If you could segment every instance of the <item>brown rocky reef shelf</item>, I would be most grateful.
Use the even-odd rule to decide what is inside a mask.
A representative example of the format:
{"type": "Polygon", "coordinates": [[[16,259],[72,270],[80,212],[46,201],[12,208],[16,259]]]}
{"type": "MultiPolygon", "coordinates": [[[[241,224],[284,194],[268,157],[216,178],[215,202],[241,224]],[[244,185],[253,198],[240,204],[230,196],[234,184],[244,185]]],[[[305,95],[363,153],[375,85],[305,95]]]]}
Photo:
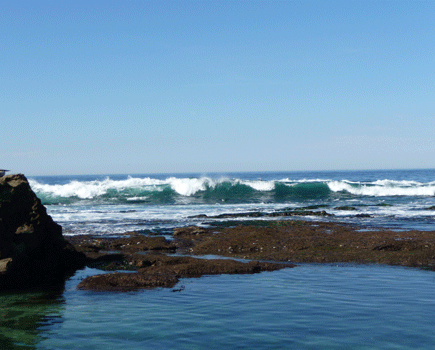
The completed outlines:
{"type": "Polygon", "coordinates": [[[341,262],[374,263],[420,267],[435,269],[435,232],[415,231],[398,232],[389,230],[365,230],[351,225],[320,222],[288,221],[270,221],[265,225],[242,225],[216,230],[215,228],[203,229],[201,234],[195,233],[199,228],[190,228],[180,229],[175,232],[180,247],[194,255],[213,254],[224,256],[260,260],[302,262],[341,262]]]}
{"type": "Polygon", "coordinates": [[[109,268],[126,269],[135,269],[135,272],[117,272],[93,276],[84,279],[77,287],[83,289],[111,291],[124,291],[147,288],[152,288],[161,287],[172,288],[179,282],[179,278],[194,277],[199,277],[205,275],[232,274],[250,274],[281,269],[285,267],[292,267],[295,265],[289,264],[283,264],[260,262],[243,262],[227,259],[202,259],[183,256],[168,256],[160,254],[152,255],[133,255],[125,257],[127,264],[113,262],[109,264],[109,268]]]}
{"type": "Polygon", "coordinates": [[[75,236],[67,238],[79,252],[83,252],[89,258],[88,265],[108,271],[116,270],[116,272],[88,277],[77,286],[81,289],[112,291],[123,291],[147,288],[165,287],[170,288],[176,285],[181,277],[199,277],[205,275],[230,274],[245,274],[276,270],[286,267],[291,267],[295,265],[260,262],[244,262],[227,259],[204,259],[168,254],[175,252],[177,245],[174,241],[169,241],[162,237],[148,237],[133,232],[124,234],[122,238],[103,238],[88,236],[75,236]],[[126,270],[126,272],[119,272],[119,270],[126,270]]]}
{"type": "Polygon", "coordinates": [[[254,222],[250,225],[245,224],[234,227],[187,227],[174,229],[173,240],[169,241],[161,237],[148,237],[134,233],[129,233],[120,238],[115,239],[86,236],[77,236],[68,238],[78,250],[86,254],[94,266],[106,270],[126,270],[131,272],[115,272],[86,278],[79,284],[79,288],[97,290],[129,290],[141,288],[167,287],[172,288],[182,277],[199,277],[203,275],[255,273],[265,271],[271,271],[295,266],[291,263],[306,262],[326,263],[339,262],[374,263],[419,267],[435,270],[435,232],[422,232],[418,231],[398,232],[387,230],[366,230],[346,224],[286,220],[254,222]],[[187,255],[217,255],[228,259],[201,259],[187,255]],[[229,260],[228,257],[248,259],[244,261],[229,260]],[[180,255],[169,254],[175,252],[180,255]]]}

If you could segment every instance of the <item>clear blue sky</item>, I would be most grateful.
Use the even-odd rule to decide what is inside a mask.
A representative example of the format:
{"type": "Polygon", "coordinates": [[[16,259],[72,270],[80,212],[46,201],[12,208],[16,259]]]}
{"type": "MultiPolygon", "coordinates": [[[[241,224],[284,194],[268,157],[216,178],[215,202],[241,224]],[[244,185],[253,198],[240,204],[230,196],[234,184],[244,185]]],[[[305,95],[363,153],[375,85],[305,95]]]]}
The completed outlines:
{"type": "Polygon", "coordinates": [[[310,170],[411,168],[435,168],[435,1],[89,1],[0,1],[0,167],[29,175],[178,172],[310,170]]]}

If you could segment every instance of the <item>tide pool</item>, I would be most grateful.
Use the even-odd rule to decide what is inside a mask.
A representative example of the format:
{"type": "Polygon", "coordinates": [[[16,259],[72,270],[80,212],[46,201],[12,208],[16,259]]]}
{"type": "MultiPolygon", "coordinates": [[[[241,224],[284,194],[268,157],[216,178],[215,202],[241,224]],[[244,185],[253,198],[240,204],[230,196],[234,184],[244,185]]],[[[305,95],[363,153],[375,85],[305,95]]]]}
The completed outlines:
{"type": "Polygon", "coordinates": [[[435,342],[432,320],[435,313],[435,298],[432,293],[435,286],[435,273],[418,269],[375,265],[300,264],[296,268],[251,275],[224,275],[184,279],[173,289],[146,290],[127,293],[94,292],[77,290],[76,286],[84,276],[99,272],[88,268],[79,272],[66,282],[64,290],[42,299],[35,294],[21,295],[21,303],[17,296],[2,295],[1,342],[12,349],[28,348],[39,349],[265,349],[429,349],[435,342]]]}

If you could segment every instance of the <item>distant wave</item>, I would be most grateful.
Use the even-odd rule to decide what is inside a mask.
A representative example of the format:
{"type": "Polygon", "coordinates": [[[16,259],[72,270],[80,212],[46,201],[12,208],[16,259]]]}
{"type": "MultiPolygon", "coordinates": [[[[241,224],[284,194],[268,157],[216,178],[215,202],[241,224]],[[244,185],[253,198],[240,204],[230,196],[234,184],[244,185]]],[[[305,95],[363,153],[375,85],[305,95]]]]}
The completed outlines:
{"type": "Polygon", "coordinates": [[[385,196],[435,196],[435,182],[425,183],[410,181],[379,180],[372,182],[355,182],[344,180],[312,179],[296,180],[286,179],[265,181],[261,180],[253,180],[201,177],[186,178],[170,177],[164,180],[147,177],[143,178],[132,177],[122,180],[114,180],[109,178],[103,180],[87,181],[79,181],[75,180],[65,184],[46,184],[30,179],[29,181],[32,188],[41,199],[44,204],[67,204],[79,201],[98,201],[110,203],[129,202],[142,202],[174,204],[231,202],[229,203],[280,202],[296,199],[314,199],[325,198],[331,195],[339,196],[343,195],[380,197],[385,196]]]}
{"type": "Polygon", "coordinates": [[[373,182],[364,183],[345,181],[331,181],[327,183],[332,192],[347,192],[354,195],[361,196],[371,196],[375,197],[392,196],[435,196],[435,182],[424,183],[413,181],[378,180],[373,182]]]}

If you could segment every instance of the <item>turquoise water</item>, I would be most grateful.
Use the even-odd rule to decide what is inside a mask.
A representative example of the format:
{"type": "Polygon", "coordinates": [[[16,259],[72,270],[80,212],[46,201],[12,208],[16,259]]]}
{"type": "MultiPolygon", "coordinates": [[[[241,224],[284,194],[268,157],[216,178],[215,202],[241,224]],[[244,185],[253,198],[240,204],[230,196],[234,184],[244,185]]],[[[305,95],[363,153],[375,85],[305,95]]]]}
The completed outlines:
{"type": "Polygon", "coordinates": [[[0,348],[69,349],[298,349],[430,349],[435,343],[435,333],[433,329],[433,318],[435,314],[435,276],[433,272],[409,268],[368,265],[332,265],[302,264],[295,268],[252,275],[232,275],[210,276],[194,279],[184,279],[175,288],[185,287],[180,293],[169,289],[149,290],[126,293],[101,293],[77,290],[76,286],[83,276],[96,272],[89,269],[80,271],[65,284],[65,291],[39,302],[36,295],[21,295],[21,305],[18,296],[2,297],[2,308],[0,348]],[[22,346],[18,345],[21,337],[22,346]]]}

